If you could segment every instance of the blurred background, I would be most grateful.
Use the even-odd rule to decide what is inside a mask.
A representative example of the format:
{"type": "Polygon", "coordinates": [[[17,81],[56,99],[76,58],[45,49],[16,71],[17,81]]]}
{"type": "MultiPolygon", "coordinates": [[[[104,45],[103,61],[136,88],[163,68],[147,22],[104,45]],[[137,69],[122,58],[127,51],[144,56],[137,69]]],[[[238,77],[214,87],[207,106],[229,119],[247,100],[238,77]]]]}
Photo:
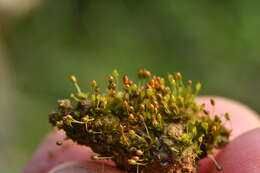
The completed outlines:
{"type": "Polygon", "coordinates": [[[160,75],[178,71],[182,72],[185,78],[204,83],[201,95],[219,95],[241,101],[260,113],[259,93],[260,85],[260,55],[259,42],[260,20],[259,1],[255,0],[248,1],[240,0],[200,0],[196,1],[168,0],[153,1],[139,0],[52,0],[0,0],[0,122],[0,166],[1,172],[10,173],[19,172],[41,140],[51,129],[46,116],[56,105],[56,100],[66,97],[74,90],[67,77],[72,74],[77,75],[81,86],[85,91],[90,91],[89,82],[95,78],[104,88],[106,75],[114,69],[135,79],[136,71],[141,68],[146,68],[160,75]]]}

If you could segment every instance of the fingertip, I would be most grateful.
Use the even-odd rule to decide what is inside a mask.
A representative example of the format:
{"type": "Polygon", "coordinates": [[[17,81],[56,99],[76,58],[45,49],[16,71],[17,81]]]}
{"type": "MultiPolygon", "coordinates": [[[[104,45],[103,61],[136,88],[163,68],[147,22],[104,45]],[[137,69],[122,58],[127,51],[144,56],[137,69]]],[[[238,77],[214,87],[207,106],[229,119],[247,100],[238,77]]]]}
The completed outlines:
{"type": "MultiPolygon", "coordinates": [[[[225,125],[229,127],[227,128],[232,128],[231,139],[232,140],[244,133],[260,126],[259,116],[253,110],[246,106],[236,101],[229,99],[221,97],[213,96],[205,96],[197,98],[197,102],[200,104],[204,104],[206,105],[206,109],[212,112],[215,108],[214,113],[222,116],[226,113],[230,114],[231,121],[225,122],[225,125]],[[215,100],[215,107],[214,109],[211,104],[210,102],[211,98],[215,100]],[[229,126],[231,125],[232,127],[229,126]]],[[[202,173],[208,173],[210,168],[215,170],[214,164],[212,162],[209,158],[205,158],[199,162],[199,172],[202,173]]],[[[215,155],[217,155],[220,151],[221,150],[214,150],[215,155]]]]}
{"type": "Polygon", "coordinates": [[[210,167],[208,172],[215,173],[229,173],[233,172],[246,173],[255,173],[260,172],[260,149],[259,145],[260,141],[260,128],[257,128],[243,134],[232,141],[227,146],[222,152],[218,154],[216,159],[223,168],[223,170],[219,172],[212,166],[210,167]]]}
{"type": "Polygon", "coordinates": [[[227,128],[232,128],[231,139],[233,139],[246,132],[255,128],[260,127],[260,120],[258,114],[254,111],[245,105],[242,104],[238,102],[227,98],[215,96],[202,96],[204,97],[199,97],[197,100],[199,104],[201,104],[205,103],[207,111],[208,110],[212,111],[214,110],[215,114],[222,116],[224,116],[225,112],[230,114],[230,118],[231,120],[227,122],[226,123],[225,125],[229,127],[227,128]],[[210,103],[210,99],[214,99],[215,101],[215,107],[213,108],[211,104],[210,103]]]}
{"type": "Polygon", "coordinates": [[[76,144],[71,141],[66,141],[60,146],[56,146],[56,141],[64,139],[65,135],[66,134],[62,131],[56,131],[47,136],[43,142],[34,153],[31,158],[28,162],[23,171],[25,173],[45,173],[58,164],[73,160],[90,160],[91,155],[95,154],[88,147],[82,146],[76,144]]]}

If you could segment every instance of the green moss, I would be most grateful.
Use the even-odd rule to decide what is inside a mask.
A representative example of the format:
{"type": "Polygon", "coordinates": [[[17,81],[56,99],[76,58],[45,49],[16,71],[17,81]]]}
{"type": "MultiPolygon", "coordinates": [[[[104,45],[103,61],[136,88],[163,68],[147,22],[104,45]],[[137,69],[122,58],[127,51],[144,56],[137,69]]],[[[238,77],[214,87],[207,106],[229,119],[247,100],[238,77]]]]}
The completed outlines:
{"type": "MultiPolygon", "coordinates": [[[[132,172],[149,172],[153,167],[158,167],[163,171],[169,173],[179,172],[192,173],[197,172],[198,161],[205,157],[211,157],[219,170],[220,168],[212,156],[212,149],[221,147],[227,143],[230,135],[230,131],[224,127],[219,116],[212,117],[209,112],[205,109],[205,104],[199,105],[195,102],[196,96],[201,88],[201,84],[197,83],[194,87],[191,80],[184,84],[181,73],[168,74],[168,80],[171,86],[167,86],[164,79],[160,77],[152,75],[149,71],[142,69],[137,73],[140,80],[139,84],[129,80],[126,75],[122,77],[122,84],[119,86],[119,73],[115,70],[107,79],[108,85],[106,93],[101,93],[96,81],[92,81],[91,86],[94,93],[85,93],[81,91],[75,76],[71,76],[71,80],[77,89],[77,93],[71,94],[69,99],[62,100],[58,101],[58,106],[57,110],[49,115],[49,120],[52,125],[64,130],[68,137],[79,144],[91,147],[93,151],[100,155],[92,157],[97,160],[102,159],[111,159],[117,164],[119,168],[132,172]]],[[[223,117],[229,120],[228,113],[223,117]]],[[[215,104],[214,100],[210,101],[213,107],[215,104]]]]}

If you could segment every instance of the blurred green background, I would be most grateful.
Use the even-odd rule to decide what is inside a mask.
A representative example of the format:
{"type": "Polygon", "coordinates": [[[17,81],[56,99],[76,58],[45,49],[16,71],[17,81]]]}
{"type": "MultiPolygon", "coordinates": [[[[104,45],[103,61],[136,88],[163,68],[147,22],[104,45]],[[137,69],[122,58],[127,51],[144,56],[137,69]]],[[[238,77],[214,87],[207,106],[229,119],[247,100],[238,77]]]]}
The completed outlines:
{"type": "Polygon", "coordinates": [[[82,89],[90,91],[89,82],[95,78],[104,87],[106,74],[116,69],[134,79],[137,69],[146,68],[161,75],[177,71],[183,72],[185,78],[204,83],[201,95],[219,95],[241,101],[260,113],[259,93],[260,85],[260,55],[259,42],[260,20],[259,1],[255,0],[248,1],[240,0],[200,0],[196,1],[170,0],[150,1],[142,0],[94,0],[47,0],[43,1],[35,0],[0,0],[0,101],[1,115],[0,128],[0,164],[1,172],[20,172],[22,168],[36,147],[51,128],[47,120],[47,115],[55,106],[57,100],[68,96],[74,89],[68,80],[69,75],[74,74],[78,76],[82,89]]]}

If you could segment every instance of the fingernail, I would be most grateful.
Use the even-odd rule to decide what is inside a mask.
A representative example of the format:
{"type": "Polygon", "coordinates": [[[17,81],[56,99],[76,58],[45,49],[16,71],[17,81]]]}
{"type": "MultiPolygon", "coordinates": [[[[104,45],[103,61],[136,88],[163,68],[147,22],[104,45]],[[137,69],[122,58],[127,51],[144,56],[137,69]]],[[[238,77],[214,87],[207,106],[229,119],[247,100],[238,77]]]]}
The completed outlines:
{"type": "Polygon", "coordinates": [[[80,162],[73,161],[71,162],[63,163],[55,167],[48,172],[49,173],[98,173],[94,171],[87,168],[80,162]]]}

